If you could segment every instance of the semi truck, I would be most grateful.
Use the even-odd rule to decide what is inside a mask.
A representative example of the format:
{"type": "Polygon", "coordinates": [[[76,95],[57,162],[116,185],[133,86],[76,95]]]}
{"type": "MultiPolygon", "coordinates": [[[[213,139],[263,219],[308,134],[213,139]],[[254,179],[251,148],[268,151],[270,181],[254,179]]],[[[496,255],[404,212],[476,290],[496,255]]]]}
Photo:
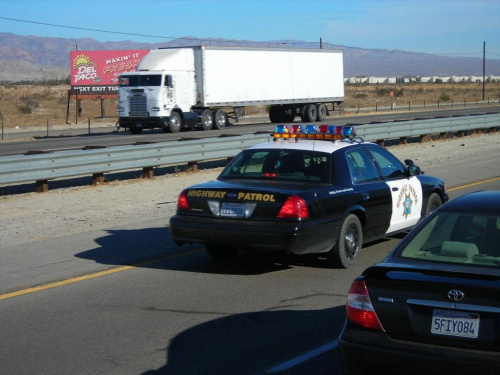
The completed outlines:
{"type": "Polygon", "coordinates": [[[238,123],[246,107],[265,106],[269,109],[269,118],[272,123],[290,123],[298,116],[303,122],[323,121],[335,107],[344,102],[343,51],[338,49],[243,48],[212,46],[195,46],[193,47],[163,48],[152,50],[141,60],[135,71],[122,74],[119,79],[119,103],[118,107],[119,127],[129,129],[132,134],[141,133],[143,129],[160,128],[167,132],[176,133],[183,129],[200,128],[204,130],[223,129],[228,123],[228,117],[234,118],[238,123]]]}

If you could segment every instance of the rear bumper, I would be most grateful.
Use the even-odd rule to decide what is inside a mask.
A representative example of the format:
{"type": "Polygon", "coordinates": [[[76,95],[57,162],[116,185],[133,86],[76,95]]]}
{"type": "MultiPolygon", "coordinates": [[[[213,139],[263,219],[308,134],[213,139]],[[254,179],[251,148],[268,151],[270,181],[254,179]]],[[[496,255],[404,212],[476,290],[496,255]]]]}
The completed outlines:
{"type": "Polygon", "coordinates": [[[336,240],[336,235],[339,230],[337,223],[324,223],[310,222],[302,223],[280,222],[250,222],[246,221],[211,218],[202,218],[193,216],[175,215],[170,220],[170,231],[171,237],[176,244],[189,243],[204,243],[229,246],[251,250],[265,250],[289,252],[296,254],[321,253],[330,250],[336,240]]]}
{"type": "Polygon", "coordinates": [[[374,331],[346,323],[342,333],[339,338],[339,346],[344,374],[376,374],[385,373],[410,374],[451,374],[455,375],[475,374],[488,375],[498,374],[500,366],[500,353],[449,347],[391,339],[385,332],[374,331]]]}

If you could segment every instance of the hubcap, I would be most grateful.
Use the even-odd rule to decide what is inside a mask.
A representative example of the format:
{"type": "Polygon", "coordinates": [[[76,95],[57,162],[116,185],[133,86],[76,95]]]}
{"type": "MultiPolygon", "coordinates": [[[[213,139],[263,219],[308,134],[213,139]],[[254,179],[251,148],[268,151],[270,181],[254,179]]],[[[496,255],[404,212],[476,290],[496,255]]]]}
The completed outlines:
{"type": "Polygon", "coordinates": [[[357,232],[356,228],[351,226],[348,230],[345,237],[345,248],[346,256],[348,259],[352,259],[357,255],[358,249],[358,241],[357,232]]]}

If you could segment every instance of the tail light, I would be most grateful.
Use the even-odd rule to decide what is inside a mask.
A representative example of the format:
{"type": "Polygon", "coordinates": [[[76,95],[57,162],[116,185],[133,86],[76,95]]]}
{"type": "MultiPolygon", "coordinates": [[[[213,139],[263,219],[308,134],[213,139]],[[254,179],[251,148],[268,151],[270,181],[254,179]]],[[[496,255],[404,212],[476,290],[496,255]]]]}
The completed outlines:
{"type": "Polygon", "coordinates": [[[362,280],[355,280],[352,284],[349,291],[346,309],[346,313],[348,321],[357,325],[381,331],[385,331],[380,322],[369,297],[365,282],[362,280]]]}
{"type": "Polygon", "coordinates": [[[177,205],[177,211],[190,211],[190,208],[189,203],[187,198],[187,194],[186,190],[183,190],[180,194],[178,198],[177,205]]]}
{"type": "Polygon", "coordinates": [[[297,196],[291,196],[283,205],[277,217],[284,219],[288,218],[291,219],[304,219],[309,217],[307,206],[306,202],[301,198],[297,196]]]}

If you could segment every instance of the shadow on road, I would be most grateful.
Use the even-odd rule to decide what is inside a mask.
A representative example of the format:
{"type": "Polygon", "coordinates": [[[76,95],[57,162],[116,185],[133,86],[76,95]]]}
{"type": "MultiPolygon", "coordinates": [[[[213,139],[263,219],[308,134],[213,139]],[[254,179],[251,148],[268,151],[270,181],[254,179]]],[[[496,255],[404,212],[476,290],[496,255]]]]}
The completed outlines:
{"type": "MultiPolygon", "coordinates": [[[[232,315],[207,322],[189,329],[173,338],[167,346],[166,365],[158,369],[147,371],[142,375],[171,374],[240,374],[266,374],[268,370],[336,340],[340,333],[345,319],[344,305],[334,308],[319,310],[304,310],[264,311],[232,315]]],[[[298,363],[280,374],[340,374],[340,360],[337,348],[329,350],[302,363],[298,363]]]]}

